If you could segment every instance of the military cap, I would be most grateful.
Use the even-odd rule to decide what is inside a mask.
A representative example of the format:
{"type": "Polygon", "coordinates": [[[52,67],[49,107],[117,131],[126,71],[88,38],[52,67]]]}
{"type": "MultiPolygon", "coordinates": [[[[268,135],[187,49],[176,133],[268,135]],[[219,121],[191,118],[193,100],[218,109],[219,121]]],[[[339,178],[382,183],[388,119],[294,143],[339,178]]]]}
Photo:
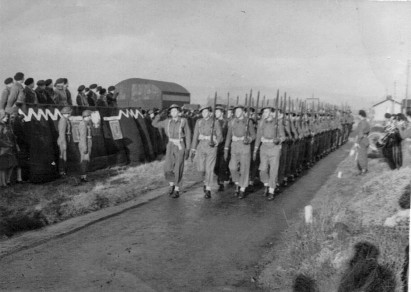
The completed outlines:
{"type": "Polygon", "coordinates": [[[93,89],[97,88],[97,84],[91,84],[89,87],[89,89],[93,89]]]}
{"type": "Polygon", "coordinates": [[[73,110],[69,107],[68,106],[64,107],[61,111],[60,110],[61,114],[70,114],[72,111],[73,110]]]}
{"type": "Polygon", "coordinates": [[[45,81],[44,80],[40,80],[39,81],[38,80],[36,84],[38,85],[36,86],[45,86],[45,81]]]}
{"type": "Polygon", "coordinates": [[[91,115],[92,112],[89,110],[84,110],[82,113],[82,117],[92,116],[91,115]]]}
{"type": "Polygon", "coordinates": [[[45,81],[45,85],[48,86],[53,83],[52,79],[48,79],[45,81]]]}
{"type": "Polygon", "coordinates": [[[63,83],[66,84],[68,83],[68,79],[66,78],[61,78],[63,79],[63,83]]]}
{"type": "Polygon", "coordinates": [[[100,95],[106,94],[106,90],[107,89],[103,88],[99,90],[100,95]]]}
{"type": "Polygon", "coordinates": [[[181,109],[181,107],[175,104],[172,104],[169,108],[168,110],[170,111],[171,109],[176,108],[180,111],[181,109]]]}
{"type": "Polygon", "coordinates": [[[85,88],[85,92],[89,92],[90,89],[87,87],[85,88]]]}
{"type": "Polygon", "coordinates": [[[242,105],[237,105],[233,107],[233,111],[234,111],[238,108],[242,108],[240,109],[244,110],[244,106],[242,105]]]}
{"type": "Polygon", "coordinates": [[[26,86],[30,85],[34,83],[34,79],[33,78],[30,78],[26,79],[24,83],[26,86]]]}
{"type": "Polygon", "coordinates": [[[229,110],[233,111],[234,110],[234,106],[229,106],[227,110],[229,110]]]}
{"type": "Polygon", "coordinates": [[[365,118],[366,116],[366,112],[364,110],[360,110],[359,113],[359,115],[365,118]]]}
{"type": "Polygon", "coordinates": [[[211,106],[204,106],[200,108],[199,111],[200,112],[201,112],[205,109],[208,109],[211,113],[212,109],[211,106]]]}
{"type": "Polygon", "coordinates": [[[219,110],[223,112],[225,111],[225,109],[223,105],[216,105],[216,106],[215,110],[219,110]]]}
{"type": "Polygon", "coordinates": [[[116,89],[115,86],[109,86],[108,89],[108,91],[114,91],[116,89]]]}
{"type": "Polygon", "coordinates": [[[60,84],[64,84],[64,79],[62,78],[58,78],[55,83],[56,85],[60,84]]]}
{"type": "Polygon", "coordinates": [[[99,92],[102,88],[101,86],[97,86],[96,90],[99,92]]]}
{"type": "Polygon", "coordinates": [[[266,105],[268,106],[262,107],[260,112],[262,113],[265,109],[270,109],[270,111],[274,111],[274,107],[270,106],[266,105]]]}
{"type": "Polygon", "coordinates": [[[85,90],[85,86],[84,85],[80,85],[78,88],[78,92],[82,92],[81,91],[85,90]]]}
{"type": "Polygon", "coordinates": [[[13,82],[13,78],[9,77],[10,78],[6,78],[4,82],[6,85],[7,85],[13,82]]]}
{"type": "Polygon", "coordinates": [[[20,81],[24,79],[24,74],[21,72],[19,72],[15,74],[14,78],[16,81],[20,81]]]}

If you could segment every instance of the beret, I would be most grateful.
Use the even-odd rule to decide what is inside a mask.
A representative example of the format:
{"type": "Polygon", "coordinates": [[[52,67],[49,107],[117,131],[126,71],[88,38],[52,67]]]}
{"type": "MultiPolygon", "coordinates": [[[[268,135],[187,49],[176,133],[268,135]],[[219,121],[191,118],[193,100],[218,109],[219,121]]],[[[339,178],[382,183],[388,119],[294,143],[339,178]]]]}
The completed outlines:
{"type": "Polygon", "coordinates": [[[26,79],[24,83],[26,86],[29,85],[33,84],[34,83],[34,79],[33,78],[29,78],[27,79],[26,79]]]}
{"type": "Polygon", "coordinates": [[[85,92],[89,92],[89,88],[87,86],[85,89],[85,92]]]}
{"type": "Polygon", "coordinates": [[[359,115],[365,118],[366,116],[366,112],[364,110],[360,110],[359,113],[359,115]]]}
{"type": "Polygon", "coordinates": [[[106,89],[102,88],[102,90],[101,88],[99,92],[100,94],[101,95],[102,95],[106,93],[106,89]]]}
{"type": "Polygon", "coordinates": [[[62,78],[58,78],[55,83],[56,84],[63,84],[64,83],[64,79],[62,78]]]}
{"type": "Polygon", "coordinates": [[[44,80],[40,80],[39,81],[38,80],[36,84],[38,85],[36,86],[45,86],[45,81],[44,80]]]}
{"type": "Polygon", "coordinates": [[[68,79],[66,78],[62,78],[65,85],[66,84],[68,83],[68,79]]]}
{"type": "Polygon", "coordinates": [[[16,81],[20,81],[24,79],[24,74],[20,72],[19,72],[15,74],[14,78],[16,81]]]}
{"type": "Polygon", "coordinates": [[[93,89],[97,88],[97,84],[92,84],[88,87],[91,89],[93,89]]]}
{"type": "Polygon", "coordinates": [[[52,82],[52,79],[48,79],[45,81],[45,85],[47,86],[51,84],[52,84],[53,80],[52,82]]]}
{"type": "Polygon", "coordinates": [[[108,89],[108,91],[114,91],[115,90],[115,86],[109,86],[108,89]]]}
{"type": "Polygon", "coordinates": [[[4,83],[7,85],[13,82],[13,78],[9,77],[10,78],[5,79],[4,83]]]}
{"type": "Polygon", "coordinates": [[[85,90],[85,86],[84,85],[80,85],[78,88],[78,91],[81,92],[81,91],[85,90]]]}

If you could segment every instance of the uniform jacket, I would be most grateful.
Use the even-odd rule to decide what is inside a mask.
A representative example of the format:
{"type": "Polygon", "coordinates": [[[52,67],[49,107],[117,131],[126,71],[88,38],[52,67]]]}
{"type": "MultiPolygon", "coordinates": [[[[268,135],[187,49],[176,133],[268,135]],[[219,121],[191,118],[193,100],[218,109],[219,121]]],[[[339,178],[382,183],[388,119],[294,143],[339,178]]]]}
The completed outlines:
{"type": "Polygon", "coordinates": [[[27,104],[38,104],[38,100],[36,92],[32,89],[27,86],[24,88],[25,98],[24,102],[27,104]]]}
{"type": "Polygon", "coordinates": [[[225,148],[229,148],[230,145],[232,140],[233,136],[238,137],[245,137],[246,135],[246,127],[247,121],[250,123],[248,128],[249,130],[249,138],[251,138],[251,141],[255,140],[256,135],[255,130],[255,128],[250,120],[246,118],[234,118],[229,122],[227,135],[225,143],[225,148]]]}
{"type": "Polygon", "coordinates": [[[368,135],[370,131],[370,124],[365,120],[361,120],[358,125],[357,131],[358,131],[357,141],[360,145],[367,146],[369,145],[368,136],[368,135]]]}
{"type": "Polygon", "coordinates": [[[89,161],[90,159],[91,152],[92,146],[92,131],[91,129],[92,125],[91,121],[86,123],[83,119],[79,124],[79,144],[78,144],[81,157],[81,161],[89,161]],[[89,153],[85,154],[86,150],[89,153]]]}
{"type": "Polygon", "coordinates": [[[200,135],[209,137],[211,136],[213,121],[214,123],[214,127],[213,136],[215,136],[214,144],[220,144],[223,140],[223,136],[221,126],[218,120],[214,121],[214,119],[210,117],[207,120],[203,118],[197,121],[195,125],[192,144],[192,149],[196,149],[199,142],[200,135]]]}
{"type": "Polygon", "coordinates": [[[90,90],[87,95],[87,98],[89,106],[95,106],[97,101],[97,96],[95,92],[94,94],[94,92],[90,90]]]}
{"type": "Polygon", "coordinates": [[[77,95],[76,102],[78,106],[89,106],[87,97],[84,93],[80,93],[77,95]]]}
{"type": "Polygon", "coordinates": [[[62,106],[66,106],[70,105],[68,102],[67,98],[67,94],[65,90],[64,90],[62,86],[56,86],[56,88],[54,90],[54,100],[55,104],[62,105],[62,106]]]}
{"type": "Polygon", "coordinates": [[[7,105],[8,98],[10,94],[10,88],[8,87],[6,87],[2,92],[0,100],[0,109],[6,110],[5,109],[7,105]]]}
{"type": "Polygon", "coordinates": [[[46,87],[44,91],[47,98],[47,103],[50,104],[54,104],[54,89],[49,87],[46,87]]]}
{"type": "Polygon", "coordinates": [[[10,94],[8,98],[7,103],[6,110],[13,107],[16,103],[16,102],[20,103],[24,103],[25,97],[24,89],[23,85],[19,82],[15,82],[13,86],[12,86],[10,90],[10,94]]]}
{"type": "Polygon", "coordinates": [[[168,118],[162,121],[160,121],[160,115],[157,115],[152,122],[152,125],[157,128],[162,128],[164,129],[166,134],[169,139],[185,139],[186,147],[188,149],[190,149],[191,143],[191,133],[188,124],[187,120],[185,118],[179,117],[175,120],[171,118],[168,118]]]}
{"type": "Polygon", "coordinates": [[[49,103],[48,100],[45,90],[44,90],[39,87],[38,86],[35,90],[35,91],[37,95],[38,103],[41,104],[47,104],[49,103]]]}
{"type": "Polygon", "coordinates": [[[271,139],[269,140],[276,138],[281,139],[285,139],[286,137],[284,126],[281,121],[283,120],[279,119],[278,122],[278,128],[277,126],[274,118],[270,120],[266,119],[262,120],[257,130],[255,148],[259,148],[262,138],[267,139],[271,139]]]}
{"type": "Polygon", "coordinates": [[[57,143],[62,151],[67,149],[67,134],[70,138],[71,137],[72,131],[71,123],[70,120],[64,117],[61,117],[58,123],[58,131],[59,135],[57,141],[57,143]]]}
{"type": "Polygon", "coordinates": [[[117,98],[119,93],[117,92],[114,94],[110,92],[107,95],[107,103],[109,107],[117,107],[117,98]]]}
{"type": "Polygon", "coordinates": [[[105,96],[101,96],[97,99],[96,106],[101,107],[107,107],[108,105],[106,101],[105,96]]]}
{"type": "Polygon", "coordinates": [[[67,89],[64,91],[66,92],[67,102],[69,105],[72,105],[72,101],[71,92],[67,89]]]}

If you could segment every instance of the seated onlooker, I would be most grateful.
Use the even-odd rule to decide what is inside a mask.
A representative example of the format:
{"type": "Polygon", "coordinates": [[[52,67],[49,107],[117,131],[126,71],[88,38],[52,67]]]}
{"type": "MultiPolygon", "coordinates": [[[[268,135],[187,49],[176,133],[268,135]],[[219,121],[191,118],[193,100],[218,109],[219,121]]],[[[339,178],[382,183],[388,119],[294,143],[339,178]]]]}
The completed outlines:
{"type": "Polygon", "coordinates": [[[4,187],[10,184],[11,175],[14,167],[17,165],[17,162],[14,151],[15,145],[15,140],[14,135],[9,125],[9,114],[4,111],[5,110],[0,110],[0,187],[4,187]]]}
{"type": "Polygon", "coordinates": [[[108,89],[107,99],[107,103],[109,107],[117,107],[117,98],[119,93],[117,92],[115,92],[115,86],[109,86],[108,89]]]}
{"type": "Polygon", "coordinates": [[[6,107],[6,111],[10,110],[16,105],[24,103],[25,97],[24,89],[23,85],[24,81],[24,74],[20,72],[19,72],[15,74],[14,79],[16,81],[13,85],[10,90],[10,94],[8,98],[6,107]]]}
{"type": "Polygon", "coordinates": [[[0,111],[1,109],[5,110],[7,104],[8,98],[10,94],[11,88],[13,85],[13,79],[10,77],[6,79],[5,80],[4,82],[6,86],[2,93],[0,100],[0,111]]]}
{"type": "Polygon", "coordinates": [[[54,104],[54,94],[53,83],[52,79],[47,79],[45,82],[45,93],[47,97],[47,103],[50,104],[54,104]]]}
{"type": "Polygon", "coordinates": [[[34,90],[34,79],[32,78],[27,78],[24,83],[25,85],[24,91],[25,95],[25,98],[24,103],[27,104],[38,104],[38,101],[36,93],[34,90]]]}
{"type": "Polygon", "coordinates": [[[56,80],[54,92],[54,100],[55,104],[63,106],[67,106],[71,104],[68,103],[67,97],[67,94],[65,89],[64,86],[64,79],[62,78],[60,78],[56,80]]]}
{"type": "Polygon", "coordinates": [[[47,97],[45,90],[46,87],[45,82],[44,80],[41,80],[37,81],[37,86],[35,90],[36,96],[37,94],[37,99],[39,104],[48,104],[47,97]]]}
{"type": "Polygon", "coordinates": [[[85,87],[84,85],[80,85],[78,88],[78,94],[76,100],[78,106],[89,106],[86,94],[85,93],[85,87]]]}
{"type": "Polygon", "coordinates": [[[99,107],[107,107],[106,94],[106,89],[102,88],[103,89],[100,89],[99,93],[99,97],[98,97],[96,105],[99,107]]]}

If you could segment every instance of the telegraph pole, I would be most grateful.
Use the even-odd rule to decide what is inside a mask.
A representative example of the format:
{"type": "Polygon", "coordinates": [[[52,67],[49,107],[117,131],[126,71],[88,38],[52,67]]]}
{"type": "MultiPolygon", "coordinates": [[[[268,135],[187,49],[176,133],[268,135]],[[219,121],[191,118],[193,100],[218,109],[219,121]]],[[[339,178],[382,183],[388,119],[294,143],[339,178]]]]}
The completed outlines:
{"type": "Polygon", "coordinates": [[[407,62],[407,66],[406,83],[405,100],[404,109],[404,113],[406,113],[408,105],[408,92],[409,78],[409,74],[411,62],[409,59],[407,62]]]}

